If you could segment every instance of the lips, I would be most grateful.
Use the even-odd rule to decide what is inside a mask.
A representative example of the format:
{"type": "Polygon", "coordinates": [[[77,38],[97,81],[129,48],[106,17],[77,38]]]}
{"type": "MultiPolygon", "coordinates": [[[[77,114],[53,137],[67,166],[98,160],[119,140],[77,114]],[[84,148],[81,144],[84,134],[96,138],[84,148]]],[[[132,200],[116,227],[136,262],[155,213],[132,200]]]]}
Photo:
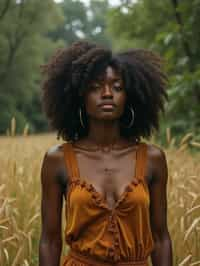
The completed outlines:
{"type": "Polygon", "coordinates": [[[102,103],[98,106],[103,107],[113,107],[111,108],[115,107],[115,104],[112,102],[104,102],[106,103],[102,103]]]}
{"type": "Polygon", "coordinates": [[[112,103],[110,104],[106,103],[104,103],[100,105],[101,110],[106,111],[113,111],[115,107],[116,106],[112,103]]]}

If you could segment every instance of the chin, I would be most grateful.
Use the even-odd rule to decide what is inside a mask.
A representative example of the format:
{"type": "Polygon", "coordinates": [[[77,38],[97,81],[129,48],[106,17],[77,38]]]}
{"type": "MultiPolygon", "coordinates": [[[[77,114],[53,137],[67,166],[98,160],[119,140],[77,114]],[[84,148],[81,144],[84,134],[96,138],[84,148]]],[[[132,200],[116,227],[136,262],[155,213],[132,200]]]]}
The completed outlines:
{"type": "Polygon", "coordinates": [[[98,120],[103,121],[115,121],[120,119],[120,116],[118,116],[111,114],[104,114],[106,115],[102,115],[102,116],[98,118],[98,120]]]}

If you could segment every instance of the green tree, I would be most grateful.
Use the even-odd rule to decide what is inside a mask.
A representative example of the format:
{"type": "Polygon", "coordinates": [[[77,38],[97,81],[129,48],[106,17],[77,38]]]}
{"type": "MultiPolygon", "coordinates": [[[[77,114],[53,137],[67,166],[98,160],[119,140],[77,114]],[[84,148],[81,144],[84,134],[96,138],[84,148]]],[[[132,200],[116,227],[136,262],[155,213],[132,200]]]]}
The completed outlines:
{"type": "MultiPolygon", "coordinates": [[[[36,0],[24,1],[5,0],[0,2],[0,90],[0,133],[4,133],[8,127],[12,116],[16,117],[18,128],[21,131],[26,122],[30,122],[33,131],[35,126],[29,118],[33,118],[35,114],[31,113],[31,117],[29,113],[33,111],[29,106],[35,101],[34,97],[38,97],[40,88],[40,66],[55,47],[56,43],[54,43],[47,37],[47,33],[54,30],[62,21],[62,13],[56,4],[51,0],[42,1],[36,0]]],[[[37,119],[42,120],[42,115],[37,119]]]]}
{"type": "Polygon", "coordinates": [[[95,0],[91,1],[87,11],[88,16],[87,29],[86,38],[89,40],[94,41],[100,44],[105,45],[108,47],[111,47],[111,39],[106,29],[107,29],[107,14],[109,10],[110,6],[108,0],[101,1],[95,0]]]}
{"type": "Polygon", "coordinates": [[[109,37],[106,31],[106,16],[109,6],[108,1],[98,1],[96,0],[90,1],[88,7],[81,1],[65,0],[58,4],[62,10],[64,15],[64,22],[57,30],[53,32],[49,35],[52,39],[56,40],[61,39],[64,41],[65,45],[69,45],[73,42],[81,39],[85,39],[99,43],[107,46],[111,46],[111,42],[109,37]]]}
{"type": "Polygon", "coordinates": [[[17,123],[17,129],[20,133],[28,121],[32,132],[40,131],[47,128],[47,123],[42,112],[40,100],[41,82],[40,67],[57,48],[69,45],[73,42],[82,39],[86,39],[110,46],[111,42],[106,32],[106,15],[108,8],[108,1],[92,1],[87,5],[80,1],[66,0],[60,3],[56,3],[52,0],[41,1],[39,0],[31,0],[27,1],[23,0],[2,0],[0,3],[0,97],[0,133],[4,133],[9,126],[11,118],[15,116],[17,123]]]}
{"type": "Polygon", "coordinates": [[[139,0],[135,3],[128,1],[121,1],[121,5],[116,8],[111,9],[108,16],[109,32],[112,36],[113,40],[113,44],[116,50],[133,47],[141,47],[150,49],[159,52],[165,58],[166,66],[170,78],[169,91],[169,104],[167,104],[167,119],[163,119],[163,131],[166,126],[172,127],[173,133],[178,135],[190,130],[195,132],[196,134],[200,134],[200,78],[199,64],[200,52],[198,48],[200,41],[200,31],[199,27],[200,19],[199,15],[200,9],[200,0],[193,0],[189,1],[185,0],[180,1],[176,0],[139,0]]]}

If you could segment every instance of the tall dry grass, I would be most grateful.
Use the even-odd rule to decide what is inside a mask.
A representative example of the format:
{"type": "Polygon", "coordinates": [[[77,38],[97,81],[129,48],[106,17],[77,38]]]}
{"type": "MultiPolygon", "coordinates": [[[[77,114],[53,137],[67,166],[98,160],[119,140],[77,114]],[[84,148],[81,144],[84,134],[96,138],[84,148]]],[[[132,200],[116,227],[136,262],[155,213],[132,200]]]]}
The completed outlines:
{"type": "MultiPolygon", "coordinates": [[[[46,150],[51,146],[58,143],[54,135],[25,136],[21,137],[12,136],[0,138],[0,265],[5,266],[34,266],[38,265],[38,244],[40,233],[40,172],[42,159],[46,150]]],[[[179,144],[177,149],[173,146],[175,141],[171,136],[168,130],[167,135],[168,147],[165,151],[167,156],[169,173],[168,192],[168,223],[173,243],[174,257],[174,265],[200,265],[200,179],[200,173],[199,154],[191,155],[188,151],[187,147],[188,143],[198,146],[198,143],[192,142],[192,138],[190,134],[185,136],[179,144]]],[[[63,253],[65,253],[67,248],[65,247],[63,253]]]]}

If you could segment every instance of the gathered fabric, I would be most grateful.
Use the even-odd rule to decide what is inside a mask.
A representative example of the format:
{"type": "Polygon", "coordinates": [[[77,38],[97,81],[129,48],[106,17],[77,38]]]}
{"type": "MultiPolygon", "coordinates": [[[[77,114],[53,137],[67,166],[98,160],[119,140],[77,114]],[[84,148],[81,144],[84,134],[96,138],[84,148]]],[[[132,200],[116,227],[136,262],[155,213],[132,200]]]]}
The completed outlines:
{"type": "Polygon", "coordinates": [[[73,143],[67,142],[63,144],[65,161],[69,180],[66,197],[65,213],[66,219],[65,236],[65,240],[70,249],[69,253],[64,258],[63,266],[87,266],[91,265],[98,266],[104,265],[113,266],[148,266],[148,258],[154,247],[154,243],[151,230],[149,213],[150,199],[148,186],[145,180],[145,176],[147,157],[147,144],[143,142],[139,142],[136,153],[135,173],[131,182],[126,187],[113,208],[110,208],[103,196],[98,192],[92,184],[87,182],[80,174],[75,151],[74,152],[73,143]]]}

